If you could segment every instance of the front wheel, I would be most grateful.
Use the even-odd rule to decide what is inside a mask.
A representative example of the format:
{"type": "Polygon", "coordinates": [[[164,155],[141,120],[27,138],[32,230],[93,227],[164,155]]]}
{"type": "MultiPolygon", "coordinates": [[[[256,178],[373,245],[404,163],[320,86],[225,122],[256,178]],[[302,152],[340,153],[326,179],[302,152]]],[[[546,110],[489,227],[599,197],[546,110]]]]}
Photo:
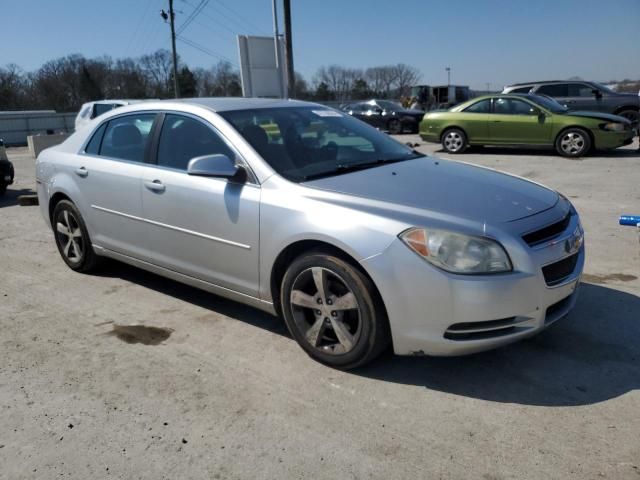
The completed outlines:
{"type": "Polygon", "coordinates": [[[585,130],[578,128],[571,128],[561,132],[556,139],[555,146],[557,152],[561,155],[567,157],[577,157],[587,154],[591,147],[591,143],[589,135],[585,130]]]}
{"type": "Polygon", "coordinates": [[[398,134],[402,133],[402,125],[399,119],[394,118],[390,120],[389,121],[387,126],[390,133],[391,134],[398,134]]]}
{"type": "Polygon", "coordinates": [[[315,252],[296,258],[283,277],[280,299],[284,318],[291,335],[312,358],[336,368],[349,369],[368,363],[381,353],[388,346],[390,337],[385,310],[370,279],[349,263],[331,254],[315,252]]]}
{"type": "Polygon", "coordinates": [[[79,272],[88,272],[94,269],[98,262],[98,258],[93,249],[89,235],[82,217],[76,206],[71,202],[67,200],[62,200],[55,205],[52,217],[52,225],[54,232],[56,244],[60,254],[65,263],[72,269],[79,272]]]}
{"type": "Polygon", "coordinates": [[[640,115],[639,111],[630,109],[628,110],[624,110],[618,113],[618,115],[623,117],[629,120],[632,124],[635,129],[639,126],[639,119],[640,115]]]}
{"type": "Polygon", "coordinates": [[[442,136],[442,145],[445,151],[449,153],[454,154],[461,153],[465,151],[467,147],[467,139],[465,133],[461,130],[456,128],[452,128],[445,131],[442,136]]]}

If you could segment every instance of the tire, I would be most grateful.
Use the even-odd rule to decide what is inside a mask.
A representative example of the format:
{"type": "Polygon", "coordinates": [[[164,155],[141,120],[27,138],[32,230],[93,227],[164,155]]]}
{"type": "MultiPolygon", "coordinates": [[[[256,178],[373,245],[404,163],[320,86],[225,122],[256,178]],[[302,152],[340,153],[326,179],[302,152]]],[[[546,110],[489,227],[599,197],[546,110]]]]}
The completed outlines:
{"type": "Polygon", "coordinates": [[[624,117],[631,121],[634,128],[638,128],[639,122],[640,114],[638,110],[626,109],[617,113],[617,115],[624,117]]]}
{"type": "Polygon", "coordinates": [[[571,158],[579,157],[588,153],[591,148],[591,140],[588,133],[584,130],[580,128],[570,128],[561,132],[557,137],[555,143],[555,148],[558,154],[571,158]]]}
{"type": "Polygon", "coordinates": [[[79,272],[87,273],[93,270],[97,267],[100,258],[95,254],[86,226],[80,213],[74,204],[67,200],[62,200],[55,205],[52,217],[52,224],[55,240],[60,254],[65,263],[73,270],[79,272]]]}
{"type": "Polygon", "coordinates": [[[444,131],[441,138],[442,147],[447,153],[456,154],[462,153],[466,150],[468,146],[466,134],[461,129],[455,128],[451,128],[444,131]]]}
{"type": "Polygon", "coordinates": [[[280,301],[285,322],[292,336],[310,356],[320,362],[335,368],[347,370],[363,365],[373,360],[389,345],[390,335],[387,317],[383,304],[371,280],[351,264],[329,253],[317,251],[302,255],[291,263],[282,280],[280,301]]]}
{"type": "Polygon", "coordinates": [[[387,126],[388,130],[390,134],[401,134],[403,130],[402,124],[400,120],[396,118],[393,118],[388,121],[387,126]]]}
{"type": "Polygon", "coordinates": [[[6,192],[7,188],[8,185],[6,183],[0,182],[0,197],[4,196],[6,192]]]}

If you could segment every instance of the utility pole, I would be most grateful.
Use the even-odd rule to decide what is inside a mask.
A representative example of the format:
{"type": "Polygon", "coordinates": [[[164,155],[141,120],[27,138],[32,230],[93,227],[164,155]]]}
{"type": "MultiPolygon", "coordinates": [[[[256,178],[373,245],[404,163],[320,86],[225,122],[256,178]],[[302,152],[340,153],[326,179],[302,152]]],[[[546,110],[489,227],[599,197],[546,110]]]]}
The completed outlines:
{"type": "Polygon", "coordinates": [[[285,45],[285,52],[287,76],[288,96],[290,98],[295,98],[295,75],[293,61],[292,39],[291,18],[291,13],[290,0],[283,0],[284,8],[284,23],[285,45]]]}
{"type": "Polygon", "coordinates": [[[451,69],[450,67],[446,67],[445,69],[447,73],[448,81],[447,86],[450,86],[451,82],[450,81],[450,75],[451,69]]]}
{"type": "Polygon", "coordinates": [[[179,93],[177,73],[177,64],[176,43],[176,39],[174,23],[175,15],[173,8],[173,0],[169,0],[169,15],[171,34],[172,45],[173,65],[173,76],[174,90],[175,98],[179,98],[179,93]]]}
{"type": "MultiPolygon", "coordinates": [[[[282,67],[282,60],[280,57],[280,37],[278,23],[277,0],[272,0],[273,19],[274,25],[274,37],[275,59],[276,67],[280,73],[282,67]]],[[[285,99],[285,93],[283,83],[284,80],[281,74],[278,79],[279,86],[280,92],[280,97],[285,99]]]]}

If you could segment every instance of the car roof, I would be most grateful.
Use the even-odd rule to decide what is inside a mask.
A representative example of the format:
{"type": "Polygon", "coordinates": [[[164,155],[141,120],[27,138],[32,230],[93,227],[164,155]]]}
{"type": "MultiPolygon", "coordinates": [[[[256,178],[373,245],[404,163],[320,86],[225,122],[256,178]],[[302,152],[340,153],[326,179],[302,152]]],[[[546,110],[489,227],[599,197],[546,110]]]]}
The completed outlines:
{"type": "Polygon", "coordinates": [[[322,106],[316,103],[287,99],[252,98],[236,97],[202,97],[200,98],[178,99],[172,99],[166,100],[166,102],[177,103],[182,103],[201,106],[216,112],[251,109],[292,107],[301,106],[322,106]]]}
{"type": "Polygon", "coordinates": [[[584,80],[547,80],[543,81],[536,81],[516,83],[511,84],[504,88],[516,87],[519,86],[538,85],[543,84],[566,83],[591,83],[590,81],[584,80]]]}

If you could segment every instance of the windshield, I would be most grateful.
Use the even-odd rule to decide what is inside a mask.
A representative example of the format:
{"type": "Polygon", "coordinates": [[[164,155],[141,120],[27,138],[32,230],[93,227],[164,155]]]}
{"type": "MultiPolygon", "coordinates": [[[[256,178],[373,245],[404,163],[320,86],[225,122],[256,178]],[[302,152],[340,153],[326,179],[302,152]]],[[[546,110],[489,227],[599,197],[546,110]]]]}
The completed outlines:
{"type": "Polygon", "coordinates": [[[569,110],[564,106],[559,103],[554,99],[550,97],[539,95],[529,94],[528,99],[549,110],[553,113],[564,113],[569,110]]]}
{"type": "Polygon", "coordinates": [[[376,103],[385,110],[390,111],[398,110],[402,110],[403,108],[400,104],[392,101],[378,100],[377,99],[376,103]]]}
{"type": "Polygon", "coordinates": [[[219,112],[253,147],[278,173],[289,180],[298,182],[326,176],[337,175],[356,169],[374,167],[382,163],[407,160],[424,156],[361,121],[335,110],[320,106],[310,106],[219,112]]]}

